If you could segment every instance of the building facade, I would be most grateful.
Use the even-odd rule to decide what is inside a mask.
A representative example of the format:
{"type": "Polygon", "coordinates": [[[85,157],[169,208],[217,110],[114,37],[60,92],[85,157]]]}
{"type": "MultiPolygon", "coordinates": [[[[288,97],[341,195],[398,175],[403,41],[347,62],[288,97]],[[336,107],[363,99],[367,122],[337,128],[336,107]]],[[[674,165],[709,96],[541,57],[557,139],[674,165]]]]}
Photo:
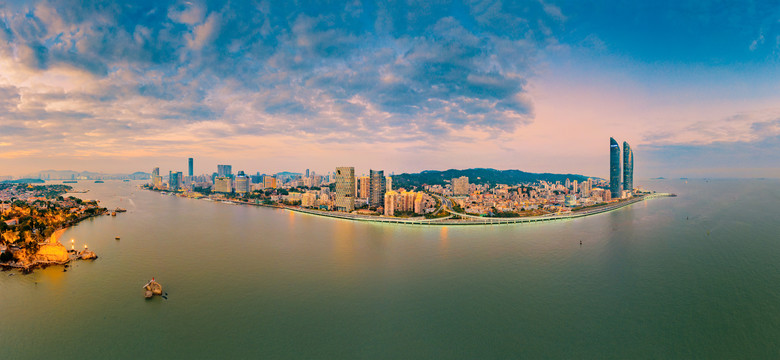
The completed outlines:
{"type": "Polygon", "coordinates": [[[215,178],[214,183],[214,192],[227,193],[231,193],[232,191],[232,185],[231,180],[229,177],[223,176],[219,176],[215,178]]]}
{"type": "Polygon", "coordinates": [[[277,186],[277,180],[275,177],[271,176],[264,176],[263,179],[263,187],[266,188],[276,188],[277,186]]]}
{"type": "Polygon", "coordinates": [[[181,172],[175,172],[169,171],[169,187],[168,185],[169,190],[174,191],[179,190],[181,187],[182,183],[182,179],[183,177],[181,172]]]}
{"type": "Polygon", "coordinates": [[[355,176],[354,167],[337,167],[335,174],[335,204],[336,210],[341,211],[350,212],[355,209],[355,176]]]}
{"type": "Polygon", "coordinates": [[[624,141],[623,144],[623,189],[629,191],[633,191],[633,163],[634,163],[632,150],[628,143],[624,141]]]}
{"type": "Polygon", "coordinates": [[[190,178],[193,177],[193,169],[194,171],[193,164],[193,158],[188,158],[188,175],[190,178]]]}
{"type": "Polygon", "coordinates": [[[366,176],[362,176],[359,180],[359,197],[364,199],[368,199],[369,197],[370,181],[370,177],[366,176]]]}
{"type": "Polygon", "coordinates": [[[243,175],[238,175],[235,180],[235,192],[238,193],[248,193],[250,190],[250,179],[248,176],[241,174],[243,175]]]}
{"type": "Polygon", "coordinates": [[[610,170],[609,187],[611,195],[611,198],[619,198],[621,194],[621,164],[620,166],[621,159],[621,155],[620,148],[618,144],[612,136],[610,139],[610,170]]]}
{"type": "Polygon", "coordinates": [[[460,177],[452,179],[453,195],[469,195],[469,178],[465,176],[460,177]]]}
{"type": "Polygon", "coordinates": [[[216,165],[218,166],[218,170],[217,175],[219,177],[232,177],[232,166],[230,165],[216,165]]]}
{"type": "Polygon", "coordinates": [[[386,191],[386,180],[383,170],[371,170],[369,175],[370,179],[369,200],[369,207],[375,207],[382,206],[384,202],[384,195],[386,191]]]}

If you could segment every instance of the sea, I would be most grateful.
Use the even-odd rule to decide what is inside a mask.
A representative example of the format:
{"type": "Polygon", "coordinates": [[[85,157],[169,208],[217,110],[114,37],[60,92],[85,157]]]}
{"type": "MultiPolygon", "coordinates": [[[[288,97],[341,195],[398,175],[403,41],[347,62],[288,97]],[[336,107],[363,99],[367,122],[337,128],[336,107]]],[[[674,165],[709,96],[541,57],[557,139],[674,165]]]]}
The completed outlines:
{"type": "Polygon", "coordinates": [[[97,200],[106,208],[124,207],[128,212],[89,219],[65,231],[60,241],[79,249],[86,245],[100,256],[97,260],[73,262],[69,268],[53,266],[24,275],[16,271],[0,271],[0,359],[152,359],[421,359],[444,358],[487,359],[609,359],[780,358],[780,180],[659,179],[636,182],[644,188],[679,196],[649,200],[606,213],[570,220],[529,224],[461,226],[408,225],[355,222],[275,209],[182,198],[139,189],[143,181],[81,181],[73,188],[90,191],[72,195],[97,200]],[[167,296],[144,300],[142,286],[155,277],[167,296]]]}

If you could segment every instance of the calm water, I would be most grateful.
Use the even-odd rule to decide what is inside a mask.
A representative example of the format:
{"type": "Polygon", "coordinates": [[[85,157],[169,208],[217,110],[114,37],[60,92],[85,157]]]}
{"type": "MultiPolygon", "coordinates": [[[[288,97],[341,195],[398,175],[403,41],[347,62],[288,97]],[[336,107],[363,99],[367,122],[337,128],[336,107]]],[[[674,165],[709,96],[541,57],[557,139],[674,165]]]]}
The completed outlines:
{"type": "Polygon", "coordinates": [[[651,200],[609,213],[557,223],[491,226],[431,227],[359,223],[276,210],[171,197],[136,189],[137,182],[78,183],[75,187],[91,189],[80,197],[101,200],[105,206],[128,208],[128,213],[88,220],[65,232],[62,243],[87,244],[101,256],[96,262],[79,262],[67,272],[56,266],[27,275],[0,271],[0,359],[43,358],[505,358],[780,358],[780,211],[780,180],[660,181],[644,182],[648,188],[679,193],[680,197],[651,200]],[[143,300],[141,286],[153,276],[162,283],[170,299],[143,300]]]}

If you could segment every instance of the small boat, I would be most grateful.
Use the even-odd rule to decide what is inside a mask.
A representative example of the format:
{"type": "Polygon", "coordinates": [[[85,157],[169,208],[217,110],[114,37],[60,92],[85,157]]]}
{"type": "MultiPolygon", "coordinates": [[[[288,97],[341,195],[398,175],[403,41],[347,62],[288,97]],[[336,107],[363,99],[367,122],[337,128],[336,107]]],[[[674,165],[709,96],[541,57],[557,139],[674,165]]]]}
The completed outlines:
{"type": "Polygon", "coordinates": [[[116,216],[116,212],[115,211],[111,213],[111,216],[116,216]]]}
{"type": "Polygon", "coordinates": [[[94,181],[94,183],[104,183],[104,181],[102,180],[98,180],[94,181]]]}
{"type": "Polygon", "coordinates": [[[121,208],[117,207],[114,211],[118,213],[125,212],[128,210],[121,208]]]}
{"type": "Polygon", "coordinates": [[[115,236],[115,240],[118,240],[116,241],[120,240],[120,238],[118,235],[116,238],[115,236]]]}

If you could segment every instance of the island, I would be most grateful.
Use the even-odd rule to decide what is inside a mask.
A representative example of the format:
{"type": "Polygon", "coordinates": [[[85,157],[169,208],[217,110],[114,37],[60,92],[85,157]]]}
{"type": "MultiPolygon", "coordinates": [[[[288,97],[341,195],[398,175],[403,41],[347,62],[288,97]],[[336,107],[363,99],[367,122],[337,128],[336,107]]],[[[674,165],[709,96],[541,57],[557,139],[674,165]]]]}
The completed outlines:
{"type": "Polygon", "coordinates": [[[0,184],[0,267],[4,269],[14,268],[29,272],[36,267],[67,263],[74,260],[96,259],[97,255],[85,246],[83,250],[68,249],[58,241],[65,229],[89,218],[106,214],[108,210],[99,206],[98,201],[86,201],[70,196],[66,198],[61,195],[71,190],[71,186],[63,185],[0,184]]]}

